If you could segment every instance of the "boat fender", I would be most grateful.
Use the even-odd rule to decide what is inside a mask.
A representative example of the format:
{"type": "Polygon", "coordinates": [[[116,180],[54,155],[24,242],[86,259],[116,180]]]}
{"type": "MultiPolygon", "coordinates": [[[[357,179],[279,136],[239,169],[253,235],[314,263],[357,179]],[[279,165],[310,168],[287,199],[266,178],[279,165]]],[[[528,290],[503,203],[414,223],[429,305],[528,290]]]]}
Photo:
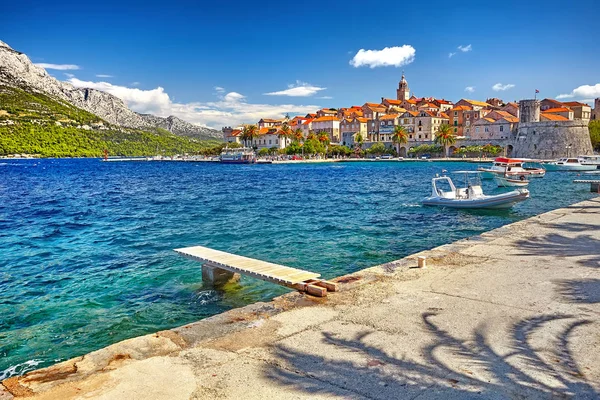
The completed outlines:
{"type": "Polygon", "coordinates": [[[524,175],[521,175],[520,178],[521,181],[524,181],[525,179],[524,175]]]}

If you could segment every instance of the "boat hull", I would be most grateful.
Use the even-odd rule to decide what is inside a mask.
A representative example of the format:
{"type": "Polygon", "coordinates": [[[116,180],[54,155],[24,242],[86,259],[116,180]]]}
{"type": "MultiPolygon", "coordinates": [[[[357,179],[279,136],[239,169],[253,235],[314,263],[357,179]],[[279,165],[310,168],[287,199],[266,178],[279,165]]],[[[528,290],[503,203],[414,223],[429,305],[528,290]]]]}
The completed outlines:
{"type": "Polygon", "coordinates": [[[220,162],[223,164],[252,164],[256,162],[255,160],[221,160],[220,162]]]}
{"type": "Polygon", "coordinates": [[[553,164],[543,164],[545,170],[548,171],[589,171],[597,169],[597,165],[575,165],[553,164]]]}
{"type": "Polygon", "coordinates": [[[430,197],[423,200],[421,204],[428,206],[439,206],[460,209],[503,209],[510,208],[515,204],[529,198],[529,191],[525,190],[518,190],[493,196],[486,196],[481,198],[467,199],[448,199],[437,197],[430,197]]]}
{"type": "Polygon", "coordinates": [[[528,185],[530,181],[523,179],[524,180],[518,179],[511,179],[509,178],[496,176],[495,179],[499,187],[523,187],[528,185]]]}

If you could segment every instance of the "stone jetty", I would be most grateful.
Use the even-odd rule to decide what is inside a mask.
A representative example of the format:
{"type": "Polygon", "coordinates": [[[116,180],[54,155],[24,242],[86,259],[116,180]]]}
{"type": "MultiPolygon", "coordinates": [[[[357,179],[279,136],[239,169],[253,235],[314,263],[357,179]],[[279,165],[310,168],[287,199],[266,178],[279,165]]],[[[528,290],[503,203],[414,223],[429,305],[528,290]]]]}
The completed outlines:
{"type": "Polygon", "coordinates": [[[25,397],[36,399],[325,399],[338,398],[375,399],[407,398],[432,399],[471,398],[600,398],[600,197],[522,221],[473,237],[336,279],[341,290],[322,299],[294,293],[224,313],[190,325],[131,339],[62,363],[1,382],[0,400],[25,397]],[[426,268],[417,268],[418,257],[425,257],[426,268]]]}

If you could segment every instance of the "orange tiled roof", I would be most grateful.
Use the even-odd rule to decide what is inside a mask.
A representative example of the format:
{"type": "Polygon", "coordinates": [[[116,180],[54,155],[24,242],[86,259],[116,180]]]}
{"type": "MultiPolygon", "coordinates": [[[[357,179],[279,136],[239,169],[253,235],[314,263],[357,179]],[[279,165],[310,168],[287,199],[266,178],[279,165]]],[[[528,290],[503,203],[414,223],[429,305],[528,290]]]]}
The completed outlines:
{"type": "Polygon", "coordinates": [[[482,119],[492,123],[496,122],[497,121],[492,118],[490,118],[484,117],[486,118],[482,118],[482,119]]]}
{"type": "Polygon", "coordinates": [[[544,111],[541,113],[553,113],[564,112],[568,112],[572,111],[568,108],[564,107],[558,107],[554,108],[551,108],[544,111]]]}
{"type": "Polygon", "coordinates": [[[274,123],[281,123],[282,121],[283,120],[269,119],[262,119],[259,122],[263,121],[261,122],[274,123]]]}
{"type": "Polygon", "coordinates": [[[411,104],[416,104],[417,102],[417,100],[413,99],[409,99],[405,101],[411,104]]]}
{"type": "Polygon", "coordinates": [[[379,119],[382,120],[390,120],[398,118],[400,116],[397,114],[385,114],[387,115],[380,116],[379,119]]]}
{"type": "Polygon", "coordinates": [[[512,115],[508,115],[510,116],[505,116],[502,118],[500,119],[503,119],[509,122],[514,123],[519,122],[519,118],[516,117],[512,115]]]}
{"type": "Polygon", "coordinates": [[[452,108],[451,111],[461,111],[459,110],[466,111],[471,111],[472,109],[472,107],[466,106],[456,106],[452,108]]]}
{"type": "Polygon", "coordinates": [[[562,104],[572,107],[578,107],[582,106],[591,107],[588,104],[582,103],[575,101],[571,102],[565,102],[562,104]]]}
{"type": "Polygon", "coordinates": [[[505,107],[508,106],[512,106],[517,108],[519,107],[517,103],[513,102],[510,102],[506,104],[505,107]]]}
{"type": "Polygon", "coordinates": [[[441,104],[452,104],[451,102],[444,99],[437,99],[433,100],[441,104]]]}
{"type": "Polygon", "coordinates": [[[408,110],[410,111],[405,111],[410,114],[414,117],[418,116],[419,114],[419,112],[418,111],[414,111],[408,110]]]}
{"type": "Polygon", "coordinates": [[[304,122],[301,124],[305,125],[308,125],[315,120],[315,118],[312,118],[308,119],[304,122]]]}
{"type": "Polygon", "coordinates": [[[366,118],[356,117],[355,119],[362,123],[367,123],[368,121],[368,119],[366,118]]]}
{"type": "Polygon", "coordinates": [[[440,113],[440,117],[447,119],[449,119],[449,116],[445,113],[440,113]]]}
{"type": "Polygon", "coordinates": [[[335,121],[339,121],[341,120],[334,116],[322,116],[324,117],[320,117],[313,120],[315,122],[320,122],[335,121]]]}
{"type": "Polygon", "coordinates": [[[388,102],[390,104],[399,105],[403,102],[402,101],[393,99],[386,99],[388,98],[384,99],[384,101],[388,102]]]}
{"type": "Polygon", "coordinates": [[[237,136],[243,131],[241,130],[234,130],[231,132],[231,136],[237,136]]]}
{"type": "Polygon", "coordinates": [[[542,113],[541,118],[542,119],[553,121],[567,121],[570,120],[566,117],[559,115],[554,114],[550,114],[542,113]]]}
{"type": "Polygon", "coordinates": [[[276,131],[276,129],[272,127],[265,127],[260,129],[258,133],[260,135],[262,135],[269,134],[270,132],[274,134],[276,131]]]}
{"type": "Polygon", "coordinates": [[[553,99],[545,98],[547,99],[541,100],[543,101],[552,103],[556,105],[556,107],[560,107],[563,106],[563,103],[553,99]]]}
{"type": "Polygon", "coordinates": [[[478,106],[484,107],[488,107],[491,105],[489,104],[481,101],[466,99],[461,99],[470,104],[472,104],[478,106]]]}

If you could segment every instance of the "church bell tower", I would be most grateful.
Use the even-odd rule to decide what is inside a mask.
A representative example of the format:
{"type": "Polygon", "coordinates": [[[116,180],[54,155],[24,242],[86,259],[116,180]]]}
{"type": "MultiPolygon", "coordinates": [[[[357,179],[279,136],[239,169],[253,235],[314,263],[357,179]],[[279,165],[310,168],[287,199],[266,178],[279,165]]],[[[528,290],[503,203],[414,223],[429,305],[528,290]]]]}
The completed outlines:
{"type": "Polygon", "coordinates": [[[405,78],[404,71],[397,90],[397,100],[404,101],[409,99],[410,97],[410,91],[407,82],[405,78]]]}

